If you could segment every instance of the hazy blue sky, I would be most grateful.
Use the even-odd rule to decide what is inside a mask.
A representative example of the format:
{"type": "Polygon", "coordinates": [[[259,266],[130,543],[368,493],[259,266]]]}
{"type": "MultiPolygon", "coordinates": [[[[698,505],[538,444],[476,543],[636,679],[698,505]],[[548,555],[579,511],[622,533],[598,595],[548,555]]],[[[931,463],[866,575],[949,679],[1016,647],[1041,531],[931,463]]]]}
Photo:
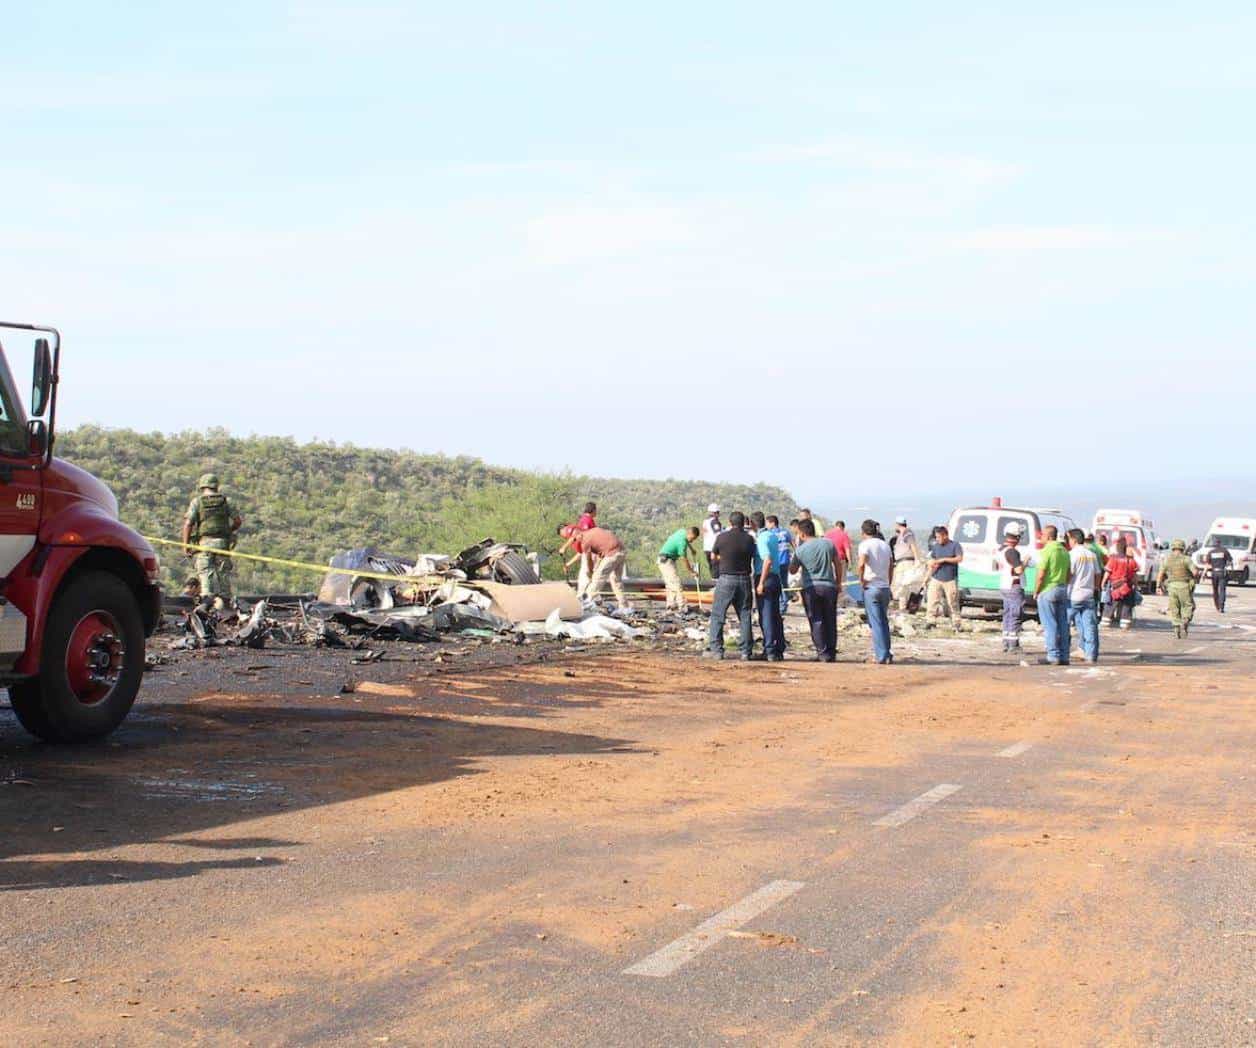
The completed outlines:
{"type": "Polygon", "coordinates": [[[62,419],[167,430],[207,426],[480,455],[494,462],[608,473],[778,481],[804,494],[956,489],[983,496],[1014,484],[1148,480],[1162,492],[1192,470],[1252,475],[1253,332],[1256,8],[1243,3],[1046,5],[834,4],[106,4],[50,2],[9,7],[0,77],[4,138],[0,314],[56,322],[66,331],[62,419]]]}

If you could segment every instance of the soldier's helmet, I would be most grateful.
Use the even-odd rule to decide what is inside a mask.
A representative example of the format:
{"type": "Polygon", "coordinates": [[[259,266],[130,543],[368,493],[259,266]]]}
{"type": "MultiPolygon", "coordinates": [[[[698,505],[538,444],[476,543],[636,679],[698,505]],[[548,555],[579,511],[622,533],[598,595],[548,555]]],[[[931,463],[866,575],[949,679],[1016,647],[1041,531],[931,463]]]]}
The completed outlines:
{"type": "Polygon", "coordinates": [[[1185,551],[1186,547],[1186,541],[1180,538],[1172,540],[1171,545],[1171,550],[1180,551],[1185,551]]]}
{"type": "Polygon", "coordinates": [[[198,489],[209,489],[217,491],[220,485],[218,474],[212,473],[207,473],[200,476],[198,483],[198,489]]]}

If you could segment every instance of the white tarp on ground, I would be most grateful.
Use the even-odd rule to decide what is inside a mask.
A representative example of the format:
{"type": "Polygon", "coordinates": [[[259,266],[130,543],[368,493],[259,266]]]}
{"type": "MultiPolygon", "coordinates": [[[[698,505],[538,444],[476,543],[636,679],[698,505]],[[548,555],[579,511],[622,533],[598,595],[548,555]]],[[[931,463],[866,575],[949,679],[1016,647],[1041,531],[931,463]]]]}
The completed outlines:
{"type": "Polygon", "coordinates": [[[577,640],[608,640],[618,638],[631,639],[650,635],[650,631],[634,628],[619,620],[605,615],[594,615],[577,622],[566,622],[561,619],[560,612],[557,608],[545,621],[545,634],[555,637],[566,637],[577,640]]]}

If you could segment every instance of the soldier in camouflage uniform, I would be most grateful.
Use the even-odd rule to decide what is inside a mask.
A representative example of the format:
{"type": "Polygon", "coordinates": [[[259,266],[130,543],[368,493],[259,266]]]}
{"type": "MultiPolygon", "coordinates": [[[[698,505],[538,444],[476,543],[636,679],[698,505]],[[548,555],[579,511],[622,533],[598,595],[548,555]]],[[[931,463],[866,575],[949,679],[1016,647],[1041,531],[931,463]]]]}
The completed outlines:
{"type": "MultiPolygon", "coordinates": [[[[219,479],[216,474],[208,473],[201,476],[198,482],[198,494],[192,499],[185,516],[182,539],[185,545],[190,543],[215,549],[232,549],[235,544],[235,534],[242,525],[242,519],[225,495],[219,492],[219,479]]],[[[199,578],[201,599],[217,607],[230,606],[234,600],[231,558],[197,550],[195,554],[195,569],[199,578]]]]}
{"type": "Polygon", "coordinates": [[[1169,612],[1178,640],[1187,635],[1195,611],[1194,590],[1197,579],[1197,573],[1190,559],[1185,553],[1186,543],[1181,539],[1174,539],[1171,545],[1171,551],[1159,570],[1157,583],[1162,592],[1167,592],[1169,600],[1169,612]]]}

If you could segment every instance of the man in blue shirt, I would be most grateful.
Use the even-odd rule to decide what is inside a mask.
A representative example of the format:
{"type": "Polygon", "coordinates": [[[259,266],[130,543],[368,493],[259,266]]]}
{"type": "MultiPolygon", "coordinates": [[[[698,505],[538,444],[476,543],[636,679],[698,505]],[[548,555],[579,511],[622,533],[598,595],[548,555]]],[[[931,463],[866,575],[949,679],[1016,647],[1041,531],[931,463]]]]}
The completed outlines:
{"type": "Polygon", "coordinates": [[[780,526],[779,518],[775,515],[767,515],[766,520],[767,526],[776,534],[778,545],[777,571],[781,590],[780,601],[781,615],[785,614],[791,596],[787,591],[788,585],[789,569],[793,548],[793,536],[789,530],[780,526]]]}
{"type": "Polygon", "coordinates": [[[781,585],[779,572],[780,546],[776,527],[768,525],[771,518],[765,518],[764,513],[755,511],[751,517],[757,532],[755,560],[756,584],[755,589],[760,626],[763,636],[764,654],[767,661],[783,661],[784,639],[781,603],[781,585]]]}

